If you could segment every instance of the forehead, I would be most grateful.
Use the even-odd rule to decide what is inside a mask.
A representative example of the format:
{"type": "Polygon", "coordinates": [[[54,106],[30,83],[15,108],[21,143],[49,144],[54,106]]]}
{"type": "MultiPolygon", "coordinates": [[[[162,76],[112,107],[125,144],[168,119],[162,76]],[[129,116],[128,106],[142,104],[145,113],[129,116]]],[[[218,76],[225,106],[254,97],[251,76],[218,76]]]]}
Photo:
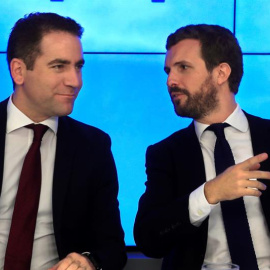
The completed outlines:
{"type": "Polygon", "coordinates": [[[201,45],[199,40],[191,39],[184,39],[173,46],[168,50],[166,54],[165,65],[167,66],[171,65],[176,62],[182,61],[187,62],[191,62],[191,63],[195,61],[203,60],[201,54],[201,45]]]}
{"type": "Polygon", "coordinates": [[[67,32],[55,31],[56,32],[51,32],[44,35],[42,39],[40,44],[41,56],[43,56],[51,58],[64,58],[73,59],[73,58],[78,60],[82,58],[82,53],[83,55],[82,48],[80,38],[67,32]]]}

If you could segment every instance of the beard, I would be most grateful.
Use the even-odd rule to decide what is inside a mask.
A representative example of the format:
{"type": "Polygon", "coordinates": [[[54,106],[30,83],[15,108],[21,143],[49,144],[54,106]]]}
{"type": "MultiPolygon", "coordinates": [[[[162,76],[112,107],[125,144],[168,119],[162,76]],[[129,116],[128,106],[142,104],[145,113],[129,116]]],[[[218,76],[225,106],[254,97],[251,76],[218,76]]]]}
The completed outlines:
{"type": "Polygon", "coordinates": [[[174,92],[183,94],[187,97],[186,101],[178,99],[174,101],[172,98],[174,106],[175,111],[178,116],[192,118],[196,120],[200,119],[210,114],[217,106],[219,102],[217,96],[218,90],[214,85],[212,81],[212,77],[213,76],[209,75],[202,84],[198,92],[194,94],[190,94],[190,93],[187,89],[183,89],[176,87],[170,87],[169,90],[170,93],[174,92]]]}

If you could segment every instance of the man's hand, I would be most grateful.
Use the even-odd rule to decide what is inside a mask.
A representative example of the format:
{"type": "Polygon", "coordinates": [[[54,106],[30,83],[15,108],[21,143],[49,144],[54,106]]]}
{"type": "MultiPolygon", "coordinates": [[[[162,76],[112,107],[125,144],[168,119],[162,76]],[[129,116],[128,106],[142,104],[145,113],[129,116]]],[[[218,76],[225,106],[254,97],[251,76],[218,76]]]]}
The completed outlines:
{"type": "Polygon", "coordinates": [[[54,266],[48,270],[91,270],[96,270],[92,263],[84,256],[80,254],[76,253],[70,253],[62,260],[54,266]]]}
{"type": "Polygon", "coordinates": [[[270,179],[270,172],[263,171],[259,171],[260,163],[268,158],[268,156],[265,152],[256,156],[250,158],[241,163],[235,165],[228,168],[221,174],[212,180],[206,182],[204,189],[206,200],[211,204],[215,204],[221,201],[230,200],[236,199],[245,196],[254,196],[259,197],[266,188],[264,184],[259,181],[253,179],[270,179]]]}

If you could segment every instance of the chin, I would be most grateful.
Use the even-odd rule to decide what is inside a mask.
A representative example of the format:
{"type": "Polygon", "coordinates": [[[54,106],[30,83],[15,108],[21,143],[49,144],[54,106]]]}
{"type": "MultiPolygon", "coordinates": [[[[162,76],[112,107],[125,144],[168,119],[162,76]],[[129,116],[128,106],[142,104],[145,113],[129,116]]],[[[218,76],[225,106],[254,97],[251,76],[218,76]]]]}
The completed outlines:
{"type": "Polygon", "coordinates": [[[66,116],[72,113],[73,109],[73,107],[71,108],[66,109],[56,112],[57,117],[58,116],[66,116]]]}

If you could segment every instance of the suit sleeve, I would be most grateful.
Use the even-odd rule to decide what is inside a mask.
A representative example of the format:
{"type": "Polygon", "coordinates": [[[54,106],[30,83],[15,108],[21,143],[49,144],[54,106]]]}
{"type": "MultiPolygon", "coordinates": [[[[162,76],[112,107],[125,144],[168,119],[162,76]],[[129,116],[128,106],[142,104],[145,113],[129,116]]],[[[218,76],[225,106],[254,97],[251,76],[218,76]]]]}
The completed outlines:
{"type": "Polygon", "coordinates": [[[126,262],[126,257],[124,240],[124,234],[121,226],[119,208],[119,204],[117,199],[118,193],[118,182],[115,164],[110,148],[111,142],[108,136],[102,144],[103,146],[100,150],[99,157],[101,158],[97,160],[97,173],[99,180],[95,193],[92,208],[92,212],[93,216],[92,221],[92,229],[93,227],[92,235],[94,235],[94,242],[95,244],[93,252],[101,263],[102,269],[107,270],[123,269],[126,262]]]}
{"type": "Polygon", "coordinates": [[[174,155],[166,145],[162,144],[157,144],[148,148],[146,154],[146,171],[147,175],[146,190],[139,202],[139,206],[134,228],[134,237],[137,245],[144,254],[151,257],[164,257],[177,245],[184,245],[201,229],[194,226],[190,223],[188,206],[189,202],[189,196],[192,191],[184,188],[186,180],[184,174],[179,173],[179,168],[182,164],[176,164],[174,155]]]}

